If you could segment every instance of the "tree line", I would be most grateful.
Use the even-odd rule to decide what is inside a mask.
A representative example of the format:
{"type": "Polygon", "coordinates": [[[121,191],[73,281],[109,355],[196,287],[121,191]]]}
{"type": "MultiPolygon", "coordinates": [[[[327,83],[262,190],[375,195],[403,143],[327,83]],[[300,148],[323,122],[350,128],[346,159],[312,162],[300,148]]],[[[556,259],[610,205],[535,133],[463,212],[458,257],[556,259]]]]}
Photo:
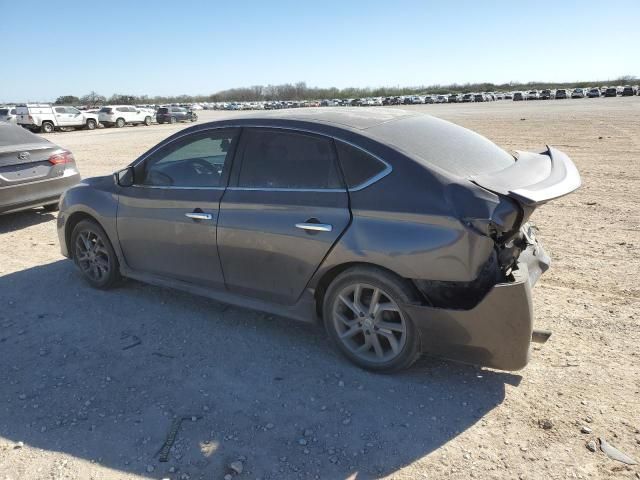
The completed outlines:
{"type": "Polygon", "coordinates": [[[624,76],[613,80],[600,81],[556,82],[538,82],[534,81],[525,83],[512,82],[499,84],[489,83],[473,83],[408,87],[346,88],[339,89],[335,87],[325,88],[307,86],[305,82],[290,84],[245,87],[229,89],[208,95],[159,96],[114,94],[108,98],[93,91],[83,96],[66,95],[58,97],[54,103],[69,105],[85,105],[91,107],[107,104],[156,104],[176,103],[268,101],[281,100],[287,101],[354,98],[456,93],[567,88],[625,84],[637,82],[639,78],[632,76],[624,76]]]}

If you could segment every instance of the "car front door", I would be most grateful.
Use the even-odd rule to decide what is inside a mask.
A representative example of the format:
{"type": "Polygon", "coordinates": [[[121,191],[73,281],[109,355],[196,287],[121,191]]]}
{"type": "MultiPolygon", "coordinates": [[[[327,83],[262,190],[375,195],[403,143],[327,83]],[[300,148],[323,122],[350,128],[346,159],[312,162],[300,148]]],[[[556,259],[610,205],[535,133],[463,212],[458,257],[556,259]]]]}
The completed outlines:
{"type": "Polygon", "coordinates": [[[224,287],[216,243],[216,229],[219,213],[219,204],[227,182],[231,159],[238,133],[238,129],[212,129],[189,134],[178,138],[158,149],[134,167],[134,186],[120,188],[117,218],[117,227],[119,240],[127,266],[136,271],[179,280],[207,287],[224,287]]]}
{"type": "Polygon", "coordinates": [[[66,107],[67,117],[67,124],[65,125],[72,126],[78,126],[84,124],[84,118],[82,115],[81,111],[73,107],[66,107]]]}
{"type": "Polygon", "coordinates": [[[298,300],[314,272],[350,222],[348,198],[337,163],[333,139],[290,130],[259,128],[244,128],[235,158],[231,183],[222,200],[218,225],[218,247],[227,287],[230,291],[264,300],[290,305],[298,300]]]}
{"type": "Polygon", "coordinates": [[[68,112],[66,107],[54,107],[54,113],[56,122],[58,126],[69,126],[71,123],[71,114],[68,112]]]}

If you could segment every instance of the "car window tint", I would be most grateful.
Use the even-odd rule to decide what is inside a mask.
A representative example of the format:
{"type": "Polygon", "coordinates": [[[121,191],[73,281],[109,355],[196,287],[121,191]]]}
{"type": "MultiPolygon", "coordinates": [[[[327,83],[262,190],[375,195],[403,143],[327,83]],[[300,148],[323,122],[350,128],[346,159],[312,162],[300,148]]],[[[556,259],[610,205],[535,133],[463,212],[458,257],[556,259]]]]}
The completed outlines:
{"type": "Polygon", "coordinates": [[[319,189],[338,188],[342,187],[333,152],[332,140],[310,135],[266,129],[247,129],[242,135],[246,142],[243,150],[239,186],[252,188],[319,189]]]}
{"type": "Polygon", "coordinates": [[[65,107],[56,107],[55,110],[58,113],[66,113],[66,111],[65,107]]]}
{"type": "Polygon", "coordinates": [[[382,172],[386,169],[386,165],[366,152],[348,144],[337,141],[336,145],[340,162],[348,187],[353,188],[363,184],[382,172]]]}
{"type": "Polygon", "coordinates": [[[150,156],[145,162],[142,185],[150,186],[181,187],[216,187],[223,186],[222,179],[228,167],[228,156],[237,137],[237,129],[225,129],[192,134],[177,140],[167,145],[150,156]]]}

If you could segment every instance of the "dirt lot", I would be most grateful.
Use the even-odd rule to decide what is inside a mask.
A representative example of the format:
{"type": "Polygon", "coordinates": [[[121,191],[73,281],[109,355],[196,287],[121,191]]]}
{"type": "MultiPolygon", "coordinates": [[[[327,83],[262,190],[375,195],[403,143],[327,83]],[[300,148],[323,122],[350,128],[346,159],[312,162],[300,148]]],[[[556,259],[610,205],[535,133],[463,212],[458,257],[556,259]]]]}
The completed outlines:
{"type": "MultiPolygon", "coordinates": [[[[585,448],[588,441],[600,437],[640,460],[640,282],[640,97],[626,98],[413,106],[480,132],[508,149],[539,149],[547,142],[567,152],[580,168],[584,184],[578,192],[541,208],[534,216],[542,239],[555,262],[535,288],[537,326],[555,332],[547,344],[534,350],[531,364],[519,373],[504,373],[425,358],[408,372],[393,376],[372,375],[350,365],[331,349],[321,329],[134,282],[107,293],[90,289],[77,275],[71,263],[60,256],[55,233],[55,215],[35,211],[0,217],[0,478],[13,479],[223,478],[230,463],[240,458],[244,469],[237,479],[456,478],[640,478],[640,467],[629,467],[585,448]],[[167,463],[160,463],[157,456],[175,416],[185,416],[167,463]]],[[[185,124],[52,134],[50,138],[74,151],[83,176],[107,175],[185,124]]],[[[230,114],[203,112],[202,121],[230,114]]]]}

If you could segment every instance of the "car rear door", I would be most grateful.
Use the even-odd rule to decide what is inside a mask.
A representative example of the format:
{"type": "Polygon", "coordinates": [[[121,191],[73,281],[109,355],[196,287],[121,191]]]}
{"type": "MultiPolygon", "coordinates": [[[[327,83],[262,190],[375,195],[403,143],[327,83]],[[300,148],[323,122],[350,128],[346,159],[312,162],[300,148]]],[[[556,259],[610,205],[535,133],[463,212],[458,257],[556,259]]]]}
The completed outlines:
{"type": "Polygon", "coordinates": [[[333,139],[286,129],[244,128],[235,159],[231,182],[221,202],[218,230],[218,246],[227,288],[233,292],[287,305],[295,304],[314,272],[350,222],[347,191],[343,183],[337,163],[333,139]]]}
{"type": "Polygon", "coordinates": [[[117,221],[118,237],[127,265],[136,271],[179,280],[206,287],[224,287],[216,242],[216,228],[218,220],[219,204],[227,182],[231,159],[239,129],[211,129],[181,136],[158,149],[134,167],[134,186],[120,188],[117,221]]]}

